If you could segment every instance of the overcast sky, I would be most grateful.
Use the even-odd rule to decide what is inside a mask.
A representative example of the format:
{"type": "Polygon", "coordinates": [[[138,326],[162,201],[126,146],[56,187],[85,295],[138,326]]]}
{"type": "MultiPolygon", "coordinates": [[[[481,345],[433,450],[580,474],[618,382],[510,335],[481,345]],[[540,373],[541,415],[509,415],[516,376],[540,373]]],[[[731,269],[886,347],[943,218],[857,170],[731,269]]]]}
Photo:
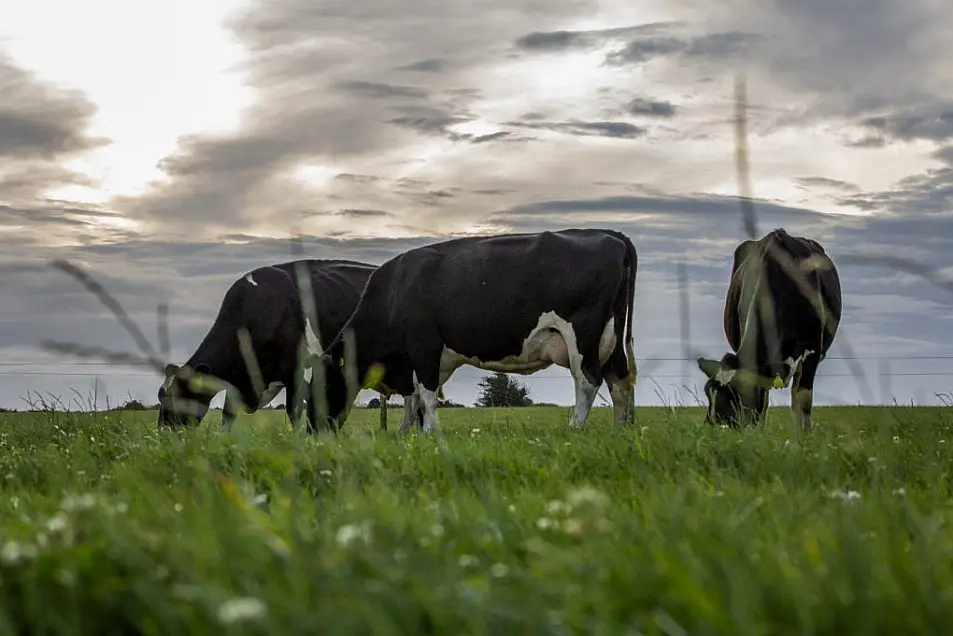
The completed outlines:
{"type": "MultiPolygon", "coordinates": [[[[734,248],[743,237],[733,153],[733,81],[739,71],[747,75],[752,183],[761,234],[777,226],[821,241],[840,269],[845,305],[841,330],[815,385],[815,404],[872,402],[937,403],[936,393],[953,392],[953,293],[889,267],[849,264],[850,254],[910,257],[953,277],[953,39],[953,7],[937,0],[722,0],[716,3],[675,0],[280,0],[236,2],[34,0],[0,6],[0,406],[23,408],[29,390],[75,400],[75,393],[154,402],[160,378],[151,371],[55,358],[39,349],[44,337],[134,351],[134,341],[76,281],[46,265],[51,258],[67,258],[96,275],[156,342],[156,304],[170,302],[172,359],[183,362],[208,329],[228,286],[250,268],[291,259],[290,235],[302,235],[307,256],[351,258],[377,264],[407,248],[457,234],[587,227],[616,227],[632,237],[640,256],[635,314],[640,404],[695,400],[679,384],[699,390],[704,380],[694,363],[682,363],[676,266],[685,263],[690,281],[691,354],[718,358],[728,349],[720,319],[734,248]],[[852,377],[849,356],[857,356],[866,378],[852,377]]],[[[572,404],[569,371],[552,368],[525,379],[535,400],[572,404]]],[[[451,400],[473,403],[479,371],[461,368],[445,390],[451,400]]],[[[788,404],[788,391],[774,391],[772,403],[788,404]]]]}

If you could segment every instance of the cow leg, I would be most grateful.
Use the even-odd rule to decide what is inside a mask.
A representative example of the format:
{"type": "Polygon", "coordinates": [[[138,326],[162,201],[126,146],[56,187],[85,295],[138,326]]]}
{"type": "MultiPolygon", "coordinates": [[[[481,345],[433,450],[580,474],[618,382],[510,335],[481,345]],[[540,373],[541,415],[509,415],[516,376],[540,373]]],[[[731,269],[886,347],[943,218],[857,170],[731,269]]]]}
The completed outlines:
{"type": "Polygon", "coordinates": [[[303,397],[301,387],[296,387],[295,382],[292,380],[285,383],[286,393],[286,400],[285,411],[288,417],[292,427],[292,431],[297,431],[300,421],[303,397]]]}
{"type": "Polygon", "coordinates": [[[409,433],[415,424],[421,425],[420,408],[420,401],[417,391],[408,396],[404,396],[404,409],[403,418],[399,430],[403,434],[409,433]]]}
{"type": "Polygon", "coordinates": [[[237,406],[233,400],[226,395],[225,401],[223,405],[220,429],[221,433],[230,433],[233,428],[234,422],[237,416],[237,406]]]}
{"type": "Polygon", "coordinates": [[[628,366],[623,348],[618,347],[602,369],[602,373],[608,385],[613,405],[614,418],[617,424],[625,426],[635,424],[635,381],[636,373],[634,368],[630,377],[628,366]]]}
{"type": "Polygon", "coordinates": [[[567,344],[570,371],[574,381],[575,389],[575,403],[573,413],[568,427],[572,429],[579,429],[584,426],[596,397],[598,388],[603,381],[599,360],[597,344],[580,351],[576,333],[588,333],[584,326],[579,330],[572,325],[564,322],[556,327],[567,344]]]}
{"type": "Polygon", "coordinates": [[[635,413],[634,386],[627,382],[616,379],[612,379],[606,378],[607,381],[613,406],[614,419],[618,425],[625,426],[633,425],[635,422],[635,413]]]}
{"type": "Polygon", "coordinates": [[[815,353],[806,357],[801,363],[795,373],[791,387],[791,404],[796,423],[806,430],[811,428],[811,415],[813,400],[813,386],[820,359],[815,353]]]}
{"type": "Polygon", "coordinates": [[[438,401],[437,395],[440,384],[440,377],[439,363],[442,354],[438,353],[430,357],[425,354],[418,354],[413,361],[414,372],[413,376],[414,380],[415,392],[418,396],[423,432],[428,435],[436,430],[437,420],[436,414],[438,401]]]}

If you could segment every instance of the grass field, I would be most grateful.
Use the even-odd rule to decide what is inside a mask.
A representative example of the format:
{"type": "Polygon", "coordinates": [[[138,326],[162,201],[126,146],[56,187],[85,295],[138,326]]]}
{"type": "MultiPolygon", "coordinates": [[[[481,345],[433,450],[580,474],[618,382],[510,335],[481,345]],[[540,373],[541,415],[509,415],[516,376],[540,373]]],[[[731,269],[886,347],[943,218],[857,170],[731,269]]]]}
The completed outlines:
{"type": "MultiPolygon", "coordinates": [[[[294,437],[281,411],[240,418],[231,437],[218,434],[218,413],[189,433],[156,432],[153,413],[53,413],[0,415],[0,530],[0,633],[85,633],[451,634],[945,634],[953,631],[953,500],[951,496],[953,417],[949,408],[815,408],[815,431],[805,435],[789,427],[789,410],[772,408],[765,429],[740,431],[705,427],[701,409],[641,408],[636,428],[615,429],[609,409],[596,409],[584,431],[569,431],[567,408],[442,409],[440,439],[376,432],[377,410],[355,410],[342,436],[294,437]]],[[[390,411],[390,425],[396,429],[401,411],[390,411]]]]}

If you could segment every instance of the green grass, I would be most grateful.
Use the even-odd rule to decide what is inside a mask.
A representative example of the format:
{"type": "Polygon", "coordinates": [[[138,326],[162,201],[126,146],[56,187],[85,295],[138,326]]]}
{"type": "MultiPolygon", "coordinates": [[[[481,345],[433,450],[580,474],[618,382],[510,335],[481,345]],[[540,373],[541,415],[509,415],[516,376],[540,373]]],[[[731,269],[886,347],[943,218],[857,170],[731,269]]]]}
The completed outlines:
{"type": "MultiPolygon", "coordinates": [[[[218,413],[189,433],[156,432],[153,413],[0,415],[0,633],[184,634],[189,633],[332,634],[734,634],[946,634],[953,628],[952,480],[953,424],[950,408],[815,408],[812,433],[794,431],[787,408],[771,409],[765,429],[739,431],[703,426],[701,409],[640,408],[636,428],[615,429],[608,408],[595,410],[585,431],[567,431],[568,408],[440,410],[441,439],[377,432],[377,410],[355,410],[342,436],[294,437],[282,411],[240,418],[231,437],[218,434],[218,413]]],[[[390,411],[390,426],[395,429],[402,411],[390,411]]]]}

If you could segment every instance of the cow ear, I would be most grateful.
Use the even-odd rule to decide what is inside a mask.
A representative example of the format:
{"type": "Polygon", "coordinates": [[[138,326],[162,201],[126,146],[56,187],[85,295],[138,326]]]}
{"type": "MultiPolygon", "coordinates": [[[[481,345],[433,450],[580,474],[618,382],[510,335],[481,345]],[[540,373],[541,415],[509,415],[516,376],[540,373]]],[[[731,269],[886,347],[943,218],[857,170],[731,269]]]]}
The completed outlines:
{"type": "Polygon", "coordinates": [[[721,363],[717,361],[699,357],[697,363],[699,368],[705,376],[711,379],[715,377],[721,369],[721,363]]]}
{"type": "Polygon", "coordinates": [[[172,363],[170,363],[165,366],[164,373],[166,378],[169,379],[173,378],[179,371],[180,367],[172,363]]]}

